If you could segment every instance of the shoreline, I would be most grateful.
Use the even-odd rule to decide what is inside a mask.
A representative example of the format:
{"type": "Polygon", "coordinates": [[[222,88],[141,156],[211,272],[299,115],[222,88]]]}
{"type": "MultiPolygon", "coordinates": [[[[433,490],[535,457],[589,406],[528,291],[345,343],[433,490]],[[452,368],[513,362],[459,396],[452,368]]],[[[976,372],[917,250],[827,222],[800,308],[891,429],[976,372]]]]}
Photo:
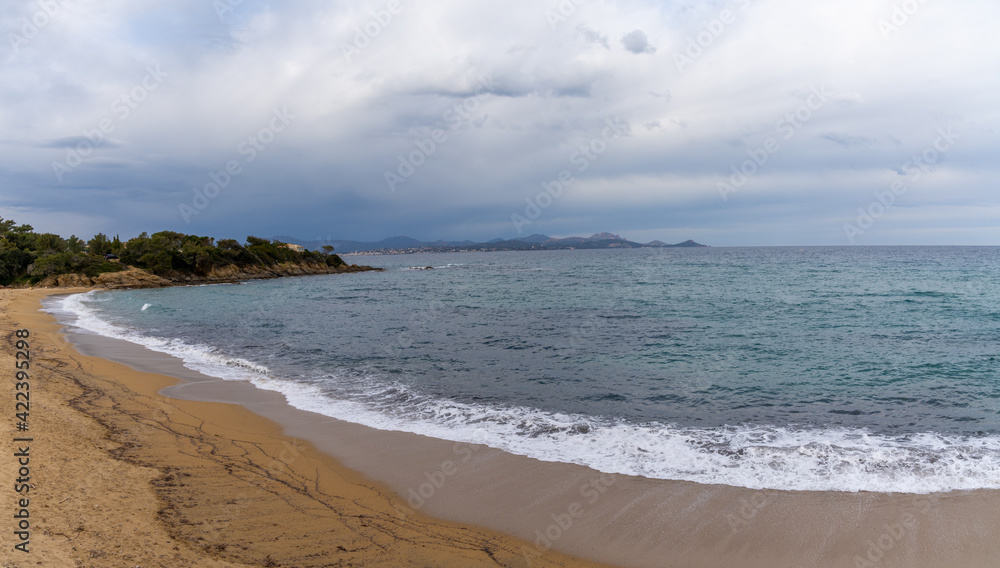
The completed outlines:
{"type": "MultiPolygon", "coordinates": [[[[506,566],[544,565],[550,548],[619,566],[819,566],[951,566],[986,567],[1000,556],[1000,491],[969,491],[930,495],[862,493],[762,491],[723,486],[602,474],[581,466],[540,461],[470,444],[459,444],[412,434],[380,431],[288,407],[280,393],[258,390],[250,384],[209,378],[184,368],[178,360],[131,344],[110,348],[106,338],[74,336],[82,352],[116,351],[113,359],[133,357],[131,364],[162,373],[175,385],[156,390],[177,398],[164,399],[169,407],[189,399],[239,403],[264,418],[291,446],[281,446],[286,458],[303,444],[379,485],[394,522],[408,523],[427,518],[429,522],[481,526],[523,539],[513,546],[518,554],[495,564],[506,566]]],[[[567,565],[586,566],[585,562],[571,559],[567,565]]],[[[40,295],[67,293],[59,290],[40,295]]]]}
{"type": "MultiPolygon", "coordinates": [[[[2,566],[168,566],[172,567],[303,566],[520,566],[523,543],[495,531],[438,520],[419,513],[402,516],[392,506],[392,490],[347,468],[303,440],[286,435],[282,426],[236,405],[171,399],[157,393],[179,381],[171,376],[137,371],[119,363],[77,353],[51,315],[39,311],[41,299],[53,294],[83,292],[89,289],[57,290],[4,290],[0,295],[5,342],[3,364],[13,369],[13,330],[29,328],[33,359],[31,431],[32,472],[30,554],[4,546],[0,559],[2,566]]],[[[600,566],[550,551],[532,563],[539,566],[600,566]]],[[[15,511],[17,493],[8,488],[1,499],[5,511],[15,511]]],[[[4,461],[4,487],[12,487],[10,461],[4,461]]],[[[5,397],[3,409],[13,415],[13,398],[5,397]]],[[[13,422],[4,421],[9,440],[13,438],[13,422]]]]}
{"type": "Polygon", "coordinates": [[[106,290],[156,288],[218,284],[237,284],[245,281],[262,280],[295,277],[358,273],[363,272],[382,272],[384,268],[345,263],[335,266],[304,262],[286,262],[273,265],[240,267],[231,265],[215,268],[200,276],[193,273],[173,272],[161,276],[134,266],[126,266],[123,270],[116,272],[107,272],[91,277],[78,273],[66,273],[49,276],[34,285],[22,284],[7,286],[0,286],[0,290],[41,290],[75,288],[102,289],[106,290]]]}

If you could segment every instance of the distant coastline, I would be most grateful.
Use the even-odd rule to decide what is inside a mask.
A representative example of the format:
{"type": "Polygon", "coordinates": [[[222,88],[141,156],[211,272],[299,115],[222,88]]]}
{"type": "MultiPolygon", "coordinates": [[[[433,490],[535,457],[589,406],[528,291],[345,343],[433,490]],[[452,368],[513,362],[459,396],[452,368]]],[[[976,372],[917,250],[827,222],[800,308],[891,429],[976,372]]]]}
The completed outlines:
{"type": "Polygon", "coordinates": [[[151,288],[184,285],[239,282],[245,280],[383,270],[379,268],[346,263],[340,256],[548,250],[662,248],[704,248],[708,246],[690,240],[671,245],[657,240],[646,243],[631,241],[616,234],[604,232],[585,237],[555,238],[540,234],[514,239],[494,239],[486,242],[460,241],[423,242],[407,237],[392,237],[376,242],[344,241],[305,241],[292,237],[280,236],[271,240],[248,235],[245,242],[165,231],[150,234],[144,233],[127,241],[99,233],[87,242],[73,235],[68,238],[49,233],[36,233],[30,225],[17,225],[14,221],[0,219],[0,287],[41,287],[151,288]]]}
{"type": "Polygon", "coordinates": [[[411,254],[434,253],[487,252],[545,250],[576,250],[655,248],[708,248],[708,245],[703,245],[692,241],[676,244],[649,244],[637,243],[622,239],[620,240],[603,240],[552,244],[542,243],[525,243],[521,241],[505,241],[497,243],[485,243],[469,246],[435,247],[417,247],[397,249],[390,248],[347,253],[343,256],[365,256],[411,254]]]}
{"type": "Polygon", "coordinates": [[[676,244],[668,244],[657,240],[646,243],[634,242],[611,233],[598,233],[588,237],[553,238],[545,235],[537,234],[515,239],[494,239],[486,242],[460,241],[444,241],[424,242],[404,236],[387,238],[377,242],[343,241],[305,241],[286,236],[276,237],[282,241],[296,244],[307,249],[318,250],[323,243],[336,247],[339,252],[345,256],[364,255],[387,255],[433,253],[470,252],[486,252],[528,250],[610,249],[617,248],[706,248],[707,246],[691,240],[676,244]]]}

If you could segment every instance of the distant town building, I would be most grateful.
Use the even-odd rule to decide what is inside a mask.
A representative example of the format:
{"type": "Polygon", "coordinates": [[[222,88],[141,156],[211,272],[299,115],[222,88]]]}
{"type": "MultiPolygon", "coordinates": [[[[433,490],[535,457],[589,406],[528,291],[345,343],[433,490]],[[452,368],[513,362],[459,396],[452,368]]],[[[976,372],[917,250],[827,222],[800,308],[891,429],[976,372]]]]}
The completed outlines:
{"type": "Polygon", "coordinates": [[[301,245],[287,243],[283,246],[285,247],[296,252],[303,252],[307,249],[301,245]]]}

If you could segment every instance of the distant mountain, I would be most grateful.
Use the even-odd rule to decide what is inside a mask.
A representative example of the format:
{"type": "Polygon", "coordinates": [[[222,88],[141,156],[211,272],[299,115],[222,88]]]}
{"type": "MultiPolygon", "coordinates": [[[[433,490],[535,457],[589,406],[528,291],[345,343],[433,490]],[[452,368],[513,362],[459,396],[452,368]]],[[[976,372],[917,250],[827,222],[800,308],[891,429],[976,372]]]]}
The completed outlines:
{"type": "Polygon", "coordinates": [[[603,232],[592,235],[589,239],[594,241],[609,240],[625,240],[618,235],[606,232],[603,232]]]}
{"type": "MultiPolygon", "coordinates": [[[[570,237],[559,239],[554,239],[550,238],[544,241],[537,241],[549,247],[556,246],[561,247],[571,245],[578,245],[588,243],[595,243],[609,241],[622,241],[624,244],[630,242],[617,235],[611,233],[603,232],[595,234],[590,237],[570,237]]],[[[527,241],[526,239],[518,239],[527,241]]]]}
{"type": "Polygon", "coordinates": [[[423,243],[415,239],[405,236],[394,236],[382,240],[375,244],[390,248],[402,248],[415,246],[419,246],[423,243]]]}
{"type": "Polygon", "coordinates": [[[366,242],[347,240],[307,241],[288,236],[276,236],[275,240],[287,243],[300,245],[310,250],[321,250],[324,245],[333,245],[336,252],[345,254],[370,252],[377,254],[416,252],[448,252],[469,251],[571,249],[638,248],[661,247],[705,247],[691,240],[672,245],[657,241],[644,244],[630,241],[612,233],[603,232],[587,237],[577,237],[555,238],[540,234],[510,240],[499,238],[480,243],[468,240],[460,241],[442,241],[425,242],[405,236],[390,237],[376,242],[366,242]]]}
{"type": "MultiPolygon", "coordinates": [[[[552,238],[548,236],[540,234],[534,234],[527,237],[521,238],[516,240],[528,243],[540,243],[552,240],[552,238]]],[[[504,239],[495,239],[498,241],[502,241],[504,239]]]]}

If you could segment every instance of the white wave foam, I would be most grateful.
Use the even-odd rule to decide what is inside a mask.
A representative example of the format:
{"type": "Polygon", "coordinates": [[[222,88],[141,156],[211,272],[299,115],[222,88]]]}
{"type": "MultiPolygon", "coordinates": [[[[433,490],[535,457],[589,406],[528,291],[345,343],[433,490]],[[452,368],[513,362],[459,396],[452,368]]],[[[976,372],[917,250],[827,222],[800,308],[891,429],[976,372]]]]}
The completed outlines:
{"type": "Polygon", "coordinates": [[[411,432],[461,442],[479,443],[540,460],[584,465],[603,472],[762,489],[927,493],[966,489],[1000,488],[1000,437],[970,439],[929,433],[896,437],[880,436],[861,430],[837,429],[798,430],[771,426],[745,426],[718,428],[682,428],[665,424],[635,424],[608,421],[588,416],[549,413],[522,407],[500,408],[398,394],[407,388],[395,384],[382,398],[397,406],[401,399],[411,398],[400,412],[381,407],[374,393],[368,393],[368,402],[333,400],[322,396],[313,388],[283,388],[290,405],[376,428],[411,432]]]}
{"type": "Polygon", "coordinates": [[[219,378],[246,380],[263,389],[281,392],[292,406],[379,429],[409,432],[460,442],[479,443],[538,460],[581,464],[603,472],[762,489],[928,493],[945,491],[1000,488],[1000,436],[972,438],[926,433],[888,437],[856,429],[798,429],[770,426],[736,426],[720,428],[686,428],[665,424],[616,422],[589,416],[551,413],[529,408],[469,404],[424,396],[401,384],[388,384],[373,377],[326,376],[326,380],[308,384],[273,377],[267,367],[218,352],[214,347],[148,337],[102,319],[86,303],[87,294],[64,298],[62,309],[76,316],[76,326],[107,336],[122,339],[181,358],[187,367],[219,378]]]}
{"type": "Polygon", "coordinates": [[[72,325],[97,334],[138,344],[154,351],[168,354],[181,359],[188,368],[208,375],[230,380],[252,380],[257,377],[271,375],[268,368],[245,359],[229,356],[208,345],[190,344],[178,339],[165,339],[147,336],[136,330],[109,322],[99,317],[94,309],[87,305],[87,299],[92,299],[95,291],[68,296],[53,306],[53,312],[69,314],[74,317],[72,325]]]}
{"type": "Polygon", "coordinates": [[[448,269],[458,267],[463,267],[467,264],[459,263],[449,263],[449,264],[437,266],[430,266],[426,265],[422,266],[412,266],[403,268],[402,270],[414,270],[443,269],[448,269]]]}

